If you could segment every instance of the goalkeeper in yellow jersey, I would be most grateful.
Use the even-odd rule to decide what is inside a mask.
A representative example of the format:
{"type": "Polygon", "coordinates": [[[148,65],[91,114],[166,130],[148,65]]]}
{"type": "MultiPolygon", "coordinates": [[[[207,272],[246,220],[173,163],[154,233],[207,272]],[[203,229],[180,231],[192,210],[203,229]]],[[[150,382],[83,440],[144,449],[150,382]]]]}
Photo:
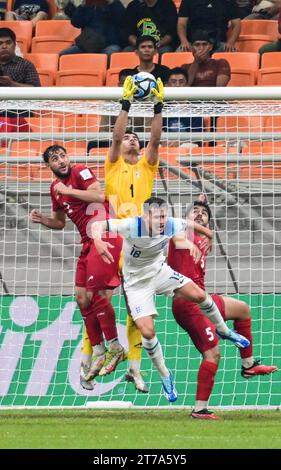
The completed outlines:
{"type": "MultiPolygon", "coordinates": [[[[123,88],[123,96],[121,102],[122,107],[114,127],[111,147],[105,163],[105,193],[111,204],[118,218],[126,218],[141,215],[142,205],[145,200],[151,196],[155,174],[158,170],[159,158],[159,149],[162,127],[162,112],[164,96],[164,87],[161,79],[157,79],[157,88],[152,89],[154,105],[154,116],[151,123],[151,133],[149,142],[142,157],[140,157],[140,142],[136,133],[126,130],[128,122],[128,115],[136,88],[133,79],[130,75],[125,81],[123,88]]],[[[126,380],[133,383],[140,392],[147,393],[148,389],[142,377],[140,370],[142,347],[142,341],[140,332],[136,326],[129,312],[127,318],[127,333],[129,345],[128,360],[129,364],[126,376],[126,380]]],[[[80,383],[85,389],[92,389],[92,383],[85,380],[84,370],[90,366],[91,362],[92,349],[85,330],[82,352],[80,383]]]]}

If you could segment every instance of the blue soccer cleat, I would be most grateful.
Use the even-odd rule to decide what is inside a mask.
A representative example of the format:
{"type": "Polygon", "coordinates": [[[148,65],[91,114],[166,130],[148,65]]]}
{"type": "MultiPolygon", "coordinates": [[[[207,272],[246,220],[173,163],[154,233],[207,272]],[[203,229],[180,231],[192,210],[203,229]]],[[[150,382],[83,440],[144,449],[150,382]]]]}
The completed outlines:
{"type": "Polygon", "coordinates": [[[235,344],[238,348],[244,349],[250,346],[250,341],[245,337],[241,335],[234,330],[229,330],[229,333],[227,334],[226,335],[221,333],[216,330],[217,335],[221,338],[224,339],[229,340],[235,344]]]}
{"type": "Polygon", "coordinates": [[[166,398],[169,402],[174,402],[176,401],[178,396],[175,387],[173,380],[172,372],[169,369],[169,376],[167,377],[161,377],[162,384],[163,388],[163,392],[166,398]]]}

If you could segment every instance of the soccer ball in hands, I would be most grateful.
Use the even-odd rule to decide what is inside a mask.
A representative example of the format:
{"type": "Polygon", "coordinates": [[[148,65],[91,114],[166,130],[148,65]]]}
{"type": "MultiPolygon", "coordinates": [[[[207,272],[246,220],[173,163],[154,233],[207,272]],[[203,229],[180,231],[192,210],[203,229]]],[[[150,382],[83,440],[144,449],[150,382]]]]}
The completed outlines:
{"type": "Polygon", "coordinates": [[[137,87],[137,91],[134,94],[134,98],[137,100],[147,100],[152,97],[150,96],[152,95],[151,91],[153,88],[157,88],[157,85],[155,77],[151,74],[146,72],[140,72],[135,75],[133,75],[134,83],[137,87]]]}

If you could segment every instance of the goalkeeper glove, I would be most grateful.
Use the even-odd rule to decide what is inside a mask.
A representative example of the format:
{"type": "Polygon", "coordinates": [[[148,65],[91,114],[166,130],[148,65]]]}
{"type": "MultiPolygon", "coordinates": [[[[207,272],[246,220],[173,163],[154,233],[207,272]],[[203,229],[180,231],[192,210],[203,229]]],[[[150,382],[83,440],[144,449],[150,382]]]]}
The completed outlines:
{"type": "Polygon", "coordinates": [[[123,88],[123,95],[121,100],[122,110],[129,112],[129,111],[134,94],[137,90],[137,86],[134,84],[134,80],[132,76],[127,76],[124,83],[123,88]]]}
{"type": "Polygon", "coordinates": [[[157,81],[157,88],[153,88],[152,91],[153,96],[154,94],[153,102],[154,100],[154,114],[160,114],[164,105],[164,94],[165,94],[164,90],[164,86],[162,81],[161,78],[158,78],[157,81]]]}

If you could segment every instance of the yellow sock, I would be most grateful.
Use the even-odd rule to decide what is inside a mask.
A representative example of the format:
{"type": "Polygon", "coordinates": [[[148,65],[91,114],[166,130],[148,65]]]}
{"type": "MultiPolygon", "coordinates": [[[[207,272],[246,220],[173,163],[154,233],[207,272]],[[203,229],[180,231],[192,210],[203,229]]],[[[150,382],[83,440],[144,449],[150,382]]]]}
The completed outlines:
{"type": "Polygon", "coordinates": [[[92,348],[88,335],[86,328],[84,328],[83,344],[82,347],[82,353],[88,355],[92,355],[92,348]]]}
{"type": "Polygon", "coordinates": [[[128,359],[131,360],[136,360],[141,361],[142,345],[142,339],[140,331],[137,327],[130,314],[127,315],[126,328],[129,346],[128,359]]]}

